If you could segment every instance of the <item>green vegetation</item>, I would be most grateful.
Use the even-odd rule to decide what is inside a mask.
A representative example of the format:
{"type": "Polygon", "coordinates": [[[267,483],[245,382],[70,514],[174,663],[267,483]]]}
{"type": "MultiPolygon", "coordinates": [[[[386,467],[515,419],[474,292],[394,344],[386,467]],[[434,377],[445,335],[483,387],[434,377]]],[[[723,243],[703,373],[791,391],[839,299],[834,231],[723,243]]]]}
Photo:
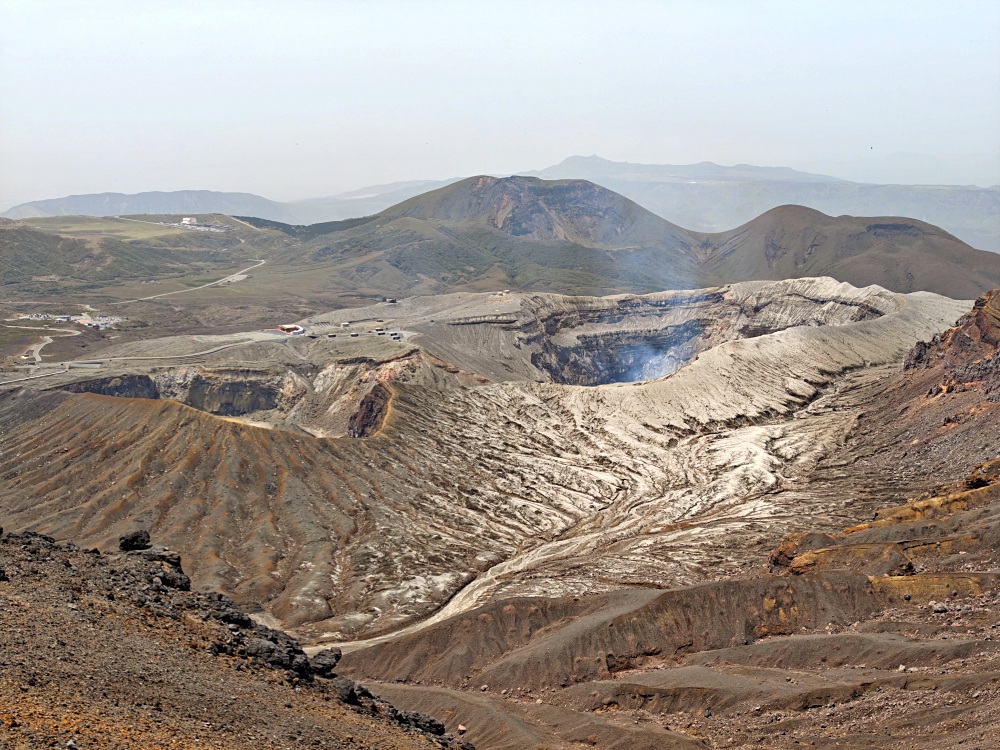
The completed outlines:
{"type": "Polygon", "coordinates": [[[38,341],[40,334],[29,330],[11,328],[4,326],[0,326],[0,356],[16,354],[22,349],[38,341]]]}
{"type": "Polygon", "coordinates": [[[175,289],[191,288],[222,279],[290,241],[282,234],[244,228],[224,233],[201,232],[128,221],[79,217],[61,217],[5,224],[0,229],[0,289],[7,300],[32,299],[76,298],[86,302],[97,301],[106,296],[119,299],[149,295],[147,283],[182,279],[175,289]],[[134,288],[135,294],[120,293],[123,286],[134,288]]]}
{"type": "Polygon", "coordinates": [[[112,218],[71,216],[73,217],[57,217],[35,218],[24,220],[23,225],[48,233],[76,237],[112,237],[124,240],[143,240],[155,237],[183,234],[189,231],[176,227],[163,226],[155,223],[154,217],[144,217],[144,221],[134,221],[112,218]]]}
{"type": "Polygon", "coordinates": [[[197,215],[201,221],[227,224],[233,231],[211,233],[145,223],[175,220],[177,216],[142,217],[142,221],[77,217],[34,219],[0,225],[0,287],[7,300],[75,300],[92,304],[148,297],[166,292],[187,292],[151,303],[182,316],[196,309],[198,319],[229,323],[228,310],[244,308],[246,317],[258,318],[254,310],[302,310],[307,313],[379,298],[507,288],[593,295],[713,286],[733,281],[827,275],[862,286],[875,283],[897,291],[927,290],[967,299],[1000,282],[995,255],[976,251],[928,224],[918,233],[896,229],[914,222],[835,218],[794,206],[772,210],[745,227],[715,236],[689,232],[663,220],[615,193],[582,181],[546,182],[530,178],[466,180],[403,202],[374,216],[302,227],[252,218],[197,215]],[[257,258],[268,261],[240,282],[196,289],[253,264],[257,258]]]}

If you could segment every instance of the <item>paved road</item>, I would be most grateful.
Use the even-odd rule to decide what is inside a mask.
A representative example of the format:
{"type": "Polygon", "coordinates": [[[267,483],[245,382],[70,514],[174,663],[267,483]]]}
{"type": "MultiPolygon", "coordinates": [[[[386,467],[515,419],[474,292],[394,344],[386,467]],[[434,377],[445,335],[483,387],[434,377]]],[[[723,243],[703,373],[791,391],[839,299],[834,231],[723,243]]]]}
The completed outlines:
{"type": "Polygon", "coordinates": [[[48,377],[58,374],[62,374],[66,372],[66,369],[57,370],[45,373],[32,375],[0,382],[0,387],[25,381],[48,377]]]}
{"type": "Polygon", "coordinates": [[[53,368],[58,364],[64,365],[63,369],[54,369],[50,372],[4,381],[0,381],[0,387],[10,384],[66,373],[72,364],[103,364],[113,362],[188,359],[204,356],[235,347],[254,342],[253,338],[221,345],[199,352],[179,355],[159,356],[143,356],[96,358],[92,360],[75,360],[61,363],[52,363],[53,368]]]}
{"type": "Polygon", "coordinates": [[[63,332],[70,336],[80,335],[81,331],[74,329],[50,328],[41,328],[33,326],[4,325],[4,327],[36,331],[42,335],[42,341],[29,347],[26,351],[32,353],[36,364],[42,364],[40,350],[52,342],[53,338],[45,334],[55,331],[63,332]]]}
{"type": "Polygon", "coordinates": [[[94,358],[93,362],[134,361],[183,359],[204,356],[235,347],[244,345],[250,343],[254,343],[255,339],[245,339],[238,341],[220,345],[204,351],[186,354],[158,356],[142,356],[120,357],[94,358]]]}
{"type": "Polygon", "coordinates": [[[192,288],[173,291],[124,301],[109,303],[111,305],[120,305],[149,300],[176,294],[194,291],[221,284],[234,280],[239,276],[248,272],[253,269],[265,264],[266,260],[258,260],[254,265],[229,275],[224,278],[192,288]]]}

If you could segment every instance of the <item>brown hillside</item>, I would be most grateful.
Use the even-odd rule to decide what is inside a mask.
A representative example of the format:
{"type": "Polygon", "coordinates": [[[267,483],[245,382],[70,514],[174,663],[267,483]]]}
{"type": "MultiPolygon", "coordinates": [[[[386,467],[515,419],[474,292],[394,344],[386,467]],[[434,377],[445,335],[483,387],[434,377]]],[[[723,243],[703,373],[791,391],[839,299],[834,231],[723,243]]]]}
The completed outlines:
{"type": "Polygon", "coordinates": [[[1000,285],[1000,255],[975,249],[935,226],[914,220],[896,217],[832,217],[802,206],[782,206],[767,212],[756,219],[728,232],[700,236],[704,272],[732,281],[758,279],[794,278],[828,275],[856,286],[875,284],[899,292],[932,291],[957,299],[973,299],[989,289],[1000,285]]]}
{"type": "MultiPolygon", "coordinates": [[[[580,288],[631,291],[701,287],[728,282],[828,276],[862,287],[874,284],[898,292],[931,291],[958,299],[970,299],[1000,284],[1000,255],[975,249],[941,229],[920,221],[897,217],[832,217],[802,206],[780,206],[732,231],[705,235],[673,225],[618,194],[583,180],[546,181],[527,177],[496,178],[481,175],[409,199],[357,225],[311,236],[329,263],[348,261],[358,249],[379,250],[364,266],[371,275],[376,267],[386,280],[391,269],[413,278],[442,278],[450,284],[498,283],[521,288],[577,293],[580,288]]],[[[351,277],[351,283],[360,284],[369,279],[351,277]]]]}
{"type": "Polygon", "coordinates": [[[655,215],[621,195],[584,180],[547,181],[529,177],[499,178],[479,175],[408,200],[379,214],[380,218],[412,217],[427,220],[457,222],[474,222],[500,231],[510,236],[538,241],[567,241],[586,246],[598,246],[610,249],[691,244],[687,231],[655,215]]]}

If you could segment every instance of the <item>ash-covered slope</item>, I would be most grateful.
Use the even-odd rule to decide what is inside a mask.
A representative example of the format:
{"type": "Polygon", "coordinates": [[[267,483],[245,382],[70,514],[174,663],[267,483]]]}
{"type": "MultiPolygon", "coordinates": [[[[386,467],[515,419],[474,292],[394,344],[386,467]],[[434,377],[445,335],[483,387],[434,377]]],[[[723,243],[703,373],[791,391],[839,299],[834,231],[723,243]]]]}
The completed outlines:
{"type": "Polygon", "coordinates": [[[973,248],[935,226],[914,220],[895,217],[833,217],[799,206],[783,206],[772,210],[734,230],[704,237],[702,247],[704,255],[703,271],[733,281],[755,279],[792,278],[827,275],[855,285],[875,284],[900,292],[927,290],[958,299],[971,299],[1000,284],[1000,256],[973,248]]]}
{"type": "Polygon", "coordinates": [[[874,287],[860,290],[828,279],[744,284],[693,292],[592,299],[539,295],[450,295],[337,312],[303,322],[315,339],[247,340],[191,363],[189,352],[204,352],[208,342],[192,336],[122,346],[97,374],[75,370],[31,383],[32,390],[2,395],[0,517],[7,527],[44,530],[91,545],[106,545],[139,523],[187,555],[195,585],[220,588],[283,622],[334,639],[367,637],[511,596],[611,591],[637,584],[668,586],[707,580],[739,569],[746,550],[772,544],[804,513],[820,526],[853,521],[889,490],[878,476],[849,477],[869,486],[858,506],[844,505],[814,481],[817,462],[844,443],[862,400],[881,386],[879,366],[897,366],[914,342],[929,338],[963,313],[964,304],[927,294],[896,295],[874,287]],[[648,374],[611,368],[607,352],[619,350],[634,358],[645,341],[657,350],[658,366],[683,366],[668,378],[632,384],[648,374]],[[348,333],[377,317],[404,339],[348,333]]]}
{"type": "Polygon", "coordinates": [[[873,521],[831,533],[798,533],[770,554],[771,569],[758,557],[753,574],[671,591],[630,590],[597,597],[508,599],[457,616],[431,628],[347,654],[345,667],[352,673],[385,680],[373,689],[410,709],[434,709],[471,728],[468,736],[485,749],[506,750],[533,743],[561,747],[575,728],[616,721],[623,735],[598,739],[601,747],[873,748],[909,747],[938,750],[964,745],[987,749],[1000,726],[1000,645],[997,641],[1000,521],[1000,464],[998,459],[978,467],[960,482],[939,488],[935,495],[878,511],[873,521]]]}
{"type": "Polygon", "coordinates": [[[1000,725],[1000,651],[997,640],[1000,573],[1000,459],[995,436],[1000,432],[997,291],[984,295],[955,326],[910,350],[905,370],[884,371],[876,384],[847,378],[853,397],[830,407],[854,409],[854,423],[841,445],[816,462],[809,474],[810,489],[845,507],[866,502],[877,483],[891,503],[846,529],[816,524],[816,512],[797,513],[798,530],[773,551],[748,555],[749,568],[722,581],[666,591],[635,589],[594,596],[501,599],[348,654],[345,665],[352,673],[386,681],[375,690],[412,709],[432,707],[471,727],[470,738],[497,750],[533,742],[556,745],[566,738],[565,727],[584,724],[590,716],[614,716],[632,734],[624,743],[671,746],[662,729],[679,730],[710,747],[792,748],[804,745],[834,748],[913,748],[991,747],[1000,725]],[[936,483],[960,467],[973,469],[957,481],[936,483]],[[969,468],[970,455],[993,459],[969,468]]]}

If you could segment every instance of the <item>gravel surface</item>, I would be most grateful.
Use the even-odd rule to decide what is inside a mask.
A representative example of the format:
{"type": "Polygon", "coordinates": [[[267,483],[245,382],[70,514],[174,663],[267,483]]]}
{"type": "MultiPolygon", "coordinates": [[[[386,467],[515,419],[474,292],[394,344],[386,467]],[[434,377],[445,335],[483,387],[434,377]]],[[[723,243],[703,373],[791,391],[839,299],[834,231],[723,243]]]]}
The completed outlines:
{"type": "Polygon", "coordinates": [[[222,595],[191,592],[178,555],[161,547],[145,548],[141,538],[124,541],[135,550],[105,556],[37,534],[0,534],[0,747],[7,748],[289,748],[472,748],[444,734],[443,726],[428,716],[400,712],[354,683],[335,675],[336,653],[327,653],[310,661],[291,637],[256,624],[222,595]]]}

